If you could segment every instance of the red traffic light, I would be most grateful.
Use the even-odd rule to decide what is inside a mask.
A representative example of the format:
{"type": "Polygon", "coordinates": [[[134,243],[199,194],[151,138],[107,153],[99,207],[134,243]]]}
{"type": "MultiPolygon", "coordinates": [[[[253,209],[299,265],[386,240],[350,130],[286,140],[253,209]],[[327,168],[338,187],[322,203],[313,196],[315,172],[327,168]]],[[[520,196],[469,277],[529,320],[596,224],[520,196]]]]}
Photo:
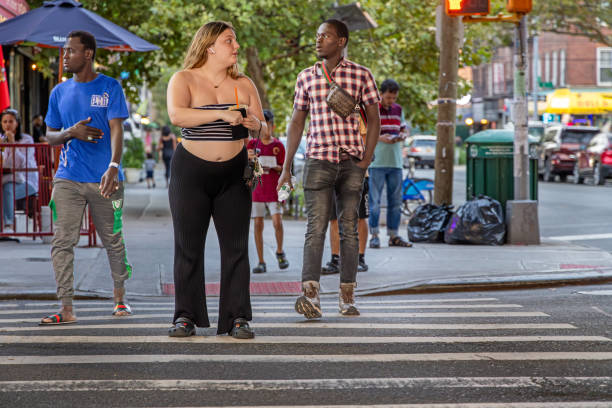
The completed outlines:
{"type": "Polygon", "coordinates": [[[490,11],[490,0],[445,0],[445,10],[447,15],[452,16],[482,15],[487,15],[490,11]]]}

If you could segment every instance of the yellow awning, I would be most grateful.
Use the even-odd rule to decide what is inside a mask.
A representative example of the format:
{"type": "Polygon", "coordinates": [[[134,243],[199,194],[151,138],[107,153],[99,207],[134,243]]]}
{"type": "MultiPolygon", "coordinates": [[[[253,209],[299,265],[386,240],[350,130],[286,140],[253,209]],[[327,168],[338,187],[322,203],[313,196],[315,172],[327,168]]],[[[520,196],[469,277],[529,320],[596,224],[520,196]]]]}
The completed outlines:
{"type": "Polygon", "coordinates": [[[556,90],[547,96],[546,105],[546,113],[557,114],[572,114],[577,115],[600,114],[605,114],[612,111],[612,93],[596,92],[573,92],[569,89],[565,88],[556,90]]]}

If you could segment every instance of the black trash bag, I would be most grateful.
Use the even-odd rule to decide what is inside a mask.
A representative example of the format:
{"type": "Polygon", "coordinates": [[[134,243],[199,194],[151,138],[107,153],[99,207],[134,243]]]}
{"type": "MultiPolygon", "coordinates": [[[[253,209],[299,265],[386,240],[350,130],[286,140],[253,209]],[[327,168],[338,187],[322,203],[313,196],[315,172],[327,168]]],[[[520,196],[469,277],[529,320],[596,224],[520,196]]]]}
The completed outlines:
{"type": "Polygon", "coordinates": [[[444,242],[451,244],[504,245],[506,229],[502,207],[500,202],[487,196],[480,196],[465,203],[457,209],[456,213],[452,216],[444,235],[444,242]]]}
{"type": "Polygon", "coordinates": [[[448,205],[438,206],[431,204],[425,204],[418,207],[409,221],[408,228],[408,236],[410,241],[415,242],[443,242],[445,229],[451,217],[453,207],[448,205]]]}

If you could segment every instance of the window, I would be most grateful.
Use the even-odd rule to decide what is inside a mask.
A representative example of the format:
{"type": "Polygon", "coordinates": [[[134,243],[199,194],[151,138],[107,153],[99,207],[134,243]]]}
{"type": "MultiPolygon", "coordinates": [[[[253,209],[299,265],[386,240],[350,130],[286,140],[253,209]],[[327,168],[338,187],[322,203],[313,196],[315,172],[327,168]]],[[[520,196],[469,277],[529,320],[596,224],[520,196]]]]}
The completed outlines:
{"type": "Polygon", "coordinates": [[[559,74],[559,86],[564,87],[566,86],[566,54],[565,50],[561,50],[559,53],[559,60],[560,65],[559,74]]]}
{"type": "Polygon", "coordinates": [[[550,76],[550,54],[548,53],[546,53],[544,59],[544,82],[549,82],[551,77],[550,76]]]}
{"type": "Polygon", "coordinates": [[[558,55],[557,51],[553,51],[555,52],[552,52],[552,66],[551,81],[553,86],[555,87],[557,86],[557,82],[558,62],[558,55]]]}
{"type": "Polygon", "coordinates": [[[612,85],[612,48],[597,48],[597,81],[598,85],[612,85]]]}

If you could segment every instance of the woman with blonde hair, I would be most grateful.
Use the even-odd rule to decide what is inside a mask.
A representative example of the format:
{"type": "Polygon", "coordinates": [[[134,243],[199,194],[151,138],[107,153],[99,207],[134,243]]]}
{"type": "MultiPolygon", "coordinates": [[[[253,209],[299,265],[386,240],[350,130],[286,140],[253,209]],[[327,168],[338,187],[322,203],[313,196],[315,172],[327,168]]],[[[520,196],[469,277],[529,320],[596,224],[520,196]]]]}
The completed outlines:
{"type": "Polygon", "coordinates": [[[211,216],[217,231],[221,253],[221,282],[217,334],[229,334],[236,338],[253,338],[254,334],[248,323],[252,317],[249,289],[249,277],[248,241],[251,207],[251,190],[244,176],[249,163],[245,146],[249,133],[256,138],[266,125],[257,89],[249,78],[239,73],[237,66],[239,45],[232,25],[225,22],[210,22],[201,27],[193,38],[184,61],[184,69],[174,74],[169,83],[167,92],[168,112],[172,123],[182,128],[182,139],[172,159],[169,192],[170,206],[173,219],[175,246],[174,271],[175,293],[175,311],[173,325],[168,332],[171,337],[187,337],[195,334],[195,327],[209,327],[204,280],[204,251],[206,236],[211,216]],[[238,105],[246,111],[232,110],[238,105]]]}

